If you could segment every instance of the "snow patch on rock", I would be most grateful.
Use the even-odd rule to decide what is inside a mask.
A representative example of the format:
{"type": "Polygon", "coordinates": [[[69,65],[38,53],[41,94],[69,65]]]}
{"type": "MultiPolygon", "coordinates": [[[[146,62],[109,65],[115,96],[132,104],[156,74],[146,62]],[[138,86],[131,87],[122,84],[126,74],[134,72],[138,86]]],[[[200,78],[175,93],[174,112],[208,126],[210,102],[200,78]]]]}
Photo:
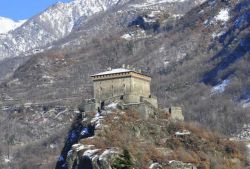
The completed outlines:
{"type": "Polygon", "coordinates": [[[234,138],[238,139],[242,141],[250,141],[250,124],[246,124],[242,127],[244,128],[237,134],[236,134],[234,138]]]}
{"type": "Polygon", "coordinates": [[[141,4],[134,4],[130,6],[136,8],[147,7],[159,4],[165,3],[169,3],[182,2],[187,1],[185,0],[148,0],[143,3],[141,4]]]}
{"type": "Polygon", "coordinates": [[[250,98],[246,98],[248,99],[241,100],[241,104],[243,108],[245,108],[250,107],[250,98]]]}
{"type": "Polygon", "coordinates": [[[182,130],[184,131],[179,131],[175,132],[175,135],[178,136],[190,135],[191,133],[191,132],[187,130],[182,130]]]}
{"type": "Polygon", "coordinates": [[[86,150],[83,154],[83,156],[93,157],[94,155],[100,151],[100,149],[92,149],[94,150],[89,149],[91,150],[86,150]]]}
{"type": "Polygon", "coordinates": [[[211,89],[211,93],[213,94],[217,94],[222,93],[225,91],[226,86],[228,86],[230,82],[230,80],[226,79],[224,80],[219,84],[215,86],[211,89]]]}
{"type": "Polygon", "coordinates": [[[140,39],[145,38],[147,37],[146,32],[143,30],[136,30],[138,31],[133,31],[125,34],[120,37],[123,39],[125,39],[129,41],[132,40],[140,39]]]}
{"type": "Polygon", "coordinates": [[[7,157],[9,156],[5,155],[4,154],[3,159],[4,163],[10,163],[13,159],[13,157],[11,156],[7,157]]]}
{"type": "Polygon", "coordinates": [[[163,167],[158,163],[152,163],[149,167],[149,169],[159,169],[163,167]]]}
{"type": "Polygon", "coordinates": [[[107,108],[116,109],[117,107],[117,103],[113,102],[111,103],[110,104],[105,107],[107,108]]]}
{"type": "Polygon", "coordinates": [[[229,13],[229,9],[221,9],[217,16],[215,16],[215,20],[218,21],[227,22],[230,18],[229,13]]]}
{"type": "Polygon", "coordinates": [[[225,31],[222,31],[218,33],[213,32],[215,33],[212,33],[212,38],[214,39],[218,37],[219,37],[225,33],[225,31]]]}

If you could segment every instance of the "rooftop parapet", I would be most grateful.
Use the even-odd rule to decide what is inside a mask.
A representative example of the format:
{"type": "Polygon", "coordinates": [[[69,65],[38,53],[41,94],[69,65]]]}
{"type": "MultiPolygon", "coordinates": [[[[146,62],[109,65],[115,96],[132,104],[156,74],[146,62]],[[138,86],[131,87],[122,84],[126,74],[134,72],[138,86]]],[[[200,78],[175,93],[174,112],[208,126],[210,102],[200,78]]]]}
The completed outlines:
{"type": "Polygon", "coordinates": [[[133,70],[122,68],[118,68],[116,69],[112,69],[107,71],[92,75],[91,76],[93,80],[94,81],[106,79],[109,79],[123,77],[131,77],[131,76],[139,78],[145,80],[150,81],[151,79],[151,77],[147,75],[141,73],[141,71],[136,71],[135,69],[133,70]]]}

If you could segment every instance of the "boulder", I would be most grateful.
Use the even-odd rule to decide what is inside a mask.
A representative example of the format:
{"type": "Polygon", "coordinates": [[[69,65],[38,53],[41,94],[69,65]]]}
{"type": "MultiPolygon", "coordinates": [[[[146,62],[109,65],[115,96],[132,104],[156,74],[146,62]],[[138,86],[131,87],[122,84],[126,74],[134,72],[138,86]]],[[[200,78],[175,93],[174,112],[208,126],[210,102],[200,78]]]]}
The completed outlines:
{"type": "Polygon", "coordinates": [[[169,162],[170,167],[173,169],[197,169],[197,167],[190,163],[185,163],[181,161],[177,161],[173,160],[169,162]]]}

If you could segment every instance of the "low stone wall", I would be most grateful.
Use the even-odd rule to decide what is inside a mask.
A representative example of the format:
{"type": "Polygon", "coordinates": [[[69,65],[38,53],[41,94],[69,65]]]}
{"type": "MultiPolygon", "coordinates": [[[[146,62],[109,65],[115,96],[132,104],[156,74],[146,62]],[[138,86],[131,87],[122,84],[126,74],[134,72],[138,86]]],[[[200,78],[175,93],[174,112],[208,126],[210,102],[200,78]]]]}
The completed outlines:
{"type": "Polygon", "coordinates": [[[143,95],[140,99],[141,102],[145,102],[146,101],[153,105],[155,108],[158,108],[158,102],[156,97],[155,96],[147,97],[143,97],[143,95]]]}
{"type": "Polygon", "coordinates": [[[157,114],[156,108],[153,108],[155,107],[149,105],[145,102],[139,102],[141,103],[137,103],[121,104],[120,107],[122,109],[129,109],[134,110],[134,111],[139,113],[140,117],[144,119],[148,119],[150,117],[155,116],[156,112],[157,114]]]}
{"type": "Polygon", "coordinates": [[[129,103],[140,103],[140,96],[131,94],[127,95],[124,95],[124,102],[129,103]]]}
{"type": "MultiPolygon", "coordinates": [[[[122,109],[128,109],[128,108],[136,111],[139,112],[141,117],[147,119],[148,117],[156,112],[157,112],[158,106],[157,99],[154,97],[146,97],[130,94],[126,95],[121,95],[108,98],[105,100],[104,101],[104,106],[105,106],[113,102],[118,101],[120,100],[122,103],[121,105],[122,109]]],[[[98,110],[98,107],[101,108],[101,102],[98,101],[94,99],[85,99],[80,106],[82,111],[87,112],[94,112],[98,110]]]]}
{"type": "Polygon", "coordinates": [[[173,106],[169,108],[169,111],[171,120],[178,121],[184,121],[184,117],[182,112],[182,108],[180,107],[175,107],[173,106]]]}
{"type": "Polygon", "coordinates": [[[96,110],[96,104],[95,99],[87,99],[83,100],[83,101],[80,105],[79,107],[81,111],[88,112],[95,112],[96,110]]]}

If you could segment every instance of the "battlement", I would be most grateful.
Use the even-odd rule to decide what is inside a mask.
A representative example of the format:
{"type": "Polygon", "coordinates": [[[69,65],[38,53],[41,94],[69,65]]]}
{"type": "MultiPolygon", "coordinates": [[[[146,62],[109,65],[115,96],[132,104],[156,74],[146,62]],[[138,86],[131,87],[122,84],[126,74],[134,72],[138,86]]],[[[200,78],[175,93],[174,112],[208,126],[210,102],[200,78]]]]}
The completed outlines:
{"type": "Polygon", "coordinates": [[[121,68],[117,69],[115,69],[100,73],[92,75],[91,76],[93,81],[109,80],[112,79],[120,78],[133,77],[141,79],[147,81],[151,81],[151,77],[147,75],[145,75],[141,73],[134,70],[130,70],[121,68]]]}

